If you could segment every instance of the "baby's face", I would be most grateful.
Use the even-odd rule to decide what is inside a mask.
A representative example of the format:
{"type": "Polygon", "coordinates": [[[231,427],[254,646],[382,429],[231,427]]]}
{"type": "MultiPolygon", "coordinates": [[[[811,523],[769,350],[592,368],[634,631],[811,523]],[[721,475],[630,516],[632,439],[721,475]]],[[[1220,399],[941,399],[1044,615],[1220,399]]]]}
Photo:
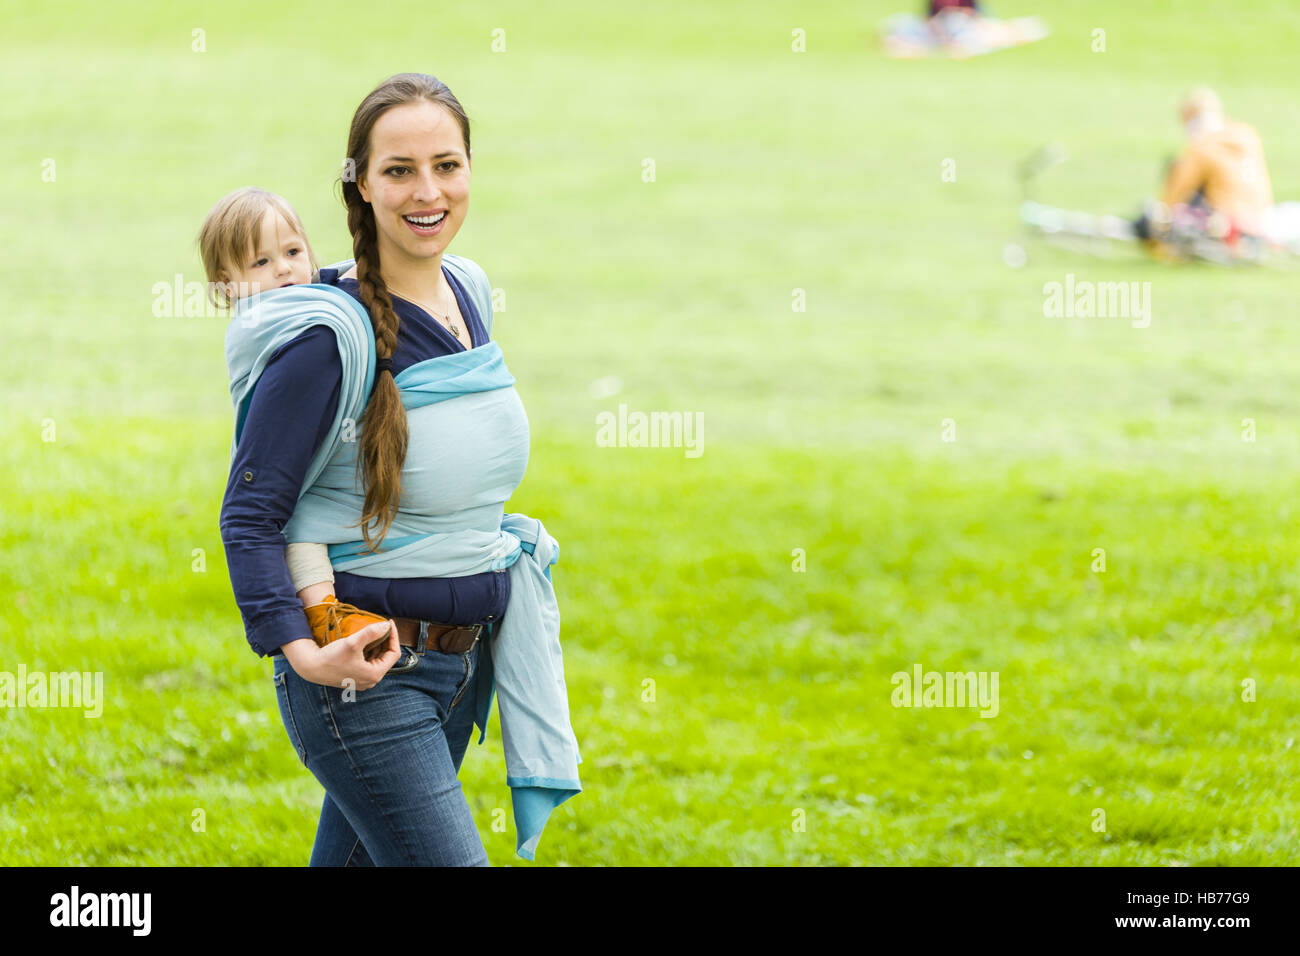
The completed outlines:
{"type": "Polygon", "coordinates": [[[232,297],[237,298],[284,286],[311,282],[312,269],[305,239],[274,209],[269,209],[263,218],[255,245],[242,262],[235,263],[224,271],[227,282],[233,283],[232,297]]]}

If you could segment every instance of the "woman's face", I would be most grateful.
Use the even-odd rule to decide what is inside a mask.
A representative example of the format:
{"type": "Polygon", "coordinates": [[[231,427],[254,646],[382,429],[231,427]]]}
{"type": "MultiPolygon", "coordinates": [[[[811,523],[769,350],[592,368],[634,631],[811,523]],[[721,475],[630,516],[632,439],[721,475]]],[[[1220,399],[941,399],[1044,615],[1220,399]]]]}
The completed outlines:
{"type": "Polygon", "coordinates": [[[357,184],[363,199],[371,204],[375,217],[381,261],[392,262],[396,257],[422,261],[441,255],[456,235],[467,214],[469,202],[470,167],[459,125],[452,113],[440,105],[424,100],[387,109],[374,124],[370,136],[370,159],[357,184]]]}

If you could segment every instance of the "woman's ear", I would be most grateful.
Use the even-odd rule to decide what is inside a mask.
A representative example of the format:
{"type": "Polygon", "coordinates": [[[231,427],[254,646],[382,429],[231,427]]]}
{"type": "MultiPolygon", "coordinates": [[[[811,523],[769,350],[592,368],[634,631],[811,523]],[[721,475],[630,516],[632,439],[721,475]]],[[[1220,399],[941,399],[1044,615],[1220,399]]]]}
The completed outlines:
{"type": "Polygon", "coordinates": [[[370,203],[371,200],[366,182],[366,177],[364,175],[357,177],[357,187],[363,199],[366,203],[370,203]]]}

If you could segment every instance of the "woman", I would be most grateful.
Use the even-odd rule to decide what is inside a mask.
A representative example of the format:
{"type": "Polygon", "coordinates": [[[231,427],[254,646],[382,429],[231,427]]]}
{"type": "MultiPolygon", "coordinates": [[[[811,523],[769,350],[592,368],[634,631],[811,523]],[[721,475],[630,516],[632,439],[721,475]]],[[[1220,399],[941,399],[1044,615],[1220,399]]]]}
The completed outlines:
{"type": "Polygon", "coordinates": [[[469,211],[470,124],[447,86],[423,74],[400,74],[382,83],[358,106],[350,129],[343,189],[356,262],[349,270],[323,269],[319,279],[358,299],[373,329],[374,383],[359,423],[359,441],[321,445],[340,411],[340,384],[363,365],[328,325],[314,325],[275,351],[251,390],[222,511],[222,528],[235,592],[254,651],[275,655],[274,675],[282,719],[300,758],[326,789],[311,865],[487,865],[487,857],[456,777],[475,720],[484,728],[494,686],[474,678],[494,665],[522,855],[528,860],[549,810],[580,789],[558,648],[558,615],[548,581],[559,548],[534,519],[503,515],[505,500],[522,479],[528,456],[527,420],[491,334],[487,278],[472,261],[444,253],[469,211]],[[330,542],[338,600],[390,615],[397,622],[384,653],[369,661],[363,649],[390,626],[382,623],[322,647],[315,645],[284,563],[284,540],[330,542]],[[551,667],[548,701],[523,700],[518,676],[551,667]],[[532,712],[549,714],[539,727],[522,715],[532,712]],[[307,470],[322,476],[303,490],[307,470]],[[490,625],[468,630],[439,625],[490,625]]]}

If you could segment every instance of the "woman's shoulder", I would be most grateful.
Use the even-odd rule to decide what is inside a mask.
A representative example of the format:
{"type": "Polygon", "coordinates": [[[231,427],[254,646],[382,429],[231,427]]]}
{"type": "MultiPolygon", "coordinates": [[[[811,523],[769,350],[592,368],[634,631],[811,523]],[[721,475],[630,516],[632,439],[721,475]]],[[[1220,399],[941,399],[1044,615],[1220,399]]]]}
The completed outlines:
{"type": "Polygon", "coordinates": [[[343,262],[319,268],[314,284],[327,286],[336,291],[344,294],[354,301],[364,309],[358,284],[356,278],[344,275],[355,265],[352,259],[343,262]]]}
{"type": "MultiPolygon", "coordinates": [[[[459,278],[473,287],[476,291],[485,290],[490,294],[490,286],[485,270],[475,261],[467,257],[445,252],[442,257],[443,264],[459,278]]],[[[355,264],[355,259],[348,259],[319,268],[317,281],[321,284],[338,286],[341,282],[356,282],[353,278],[345,277],[355,264]]]]}
{"type": "Polygon", "coordinates": [[[355,281],[350,279],[344,279],[344,275],[355,266],[355,260],[350,259],[322,267],[318,271],[317,277],[314,281],[319,284],[338,286],[341,281],[355,281]]]}
{"type": "Polygon", "coordinates": [[[449,253],[444,253],[442,259],[443,263],[460,278],[480,292],[487,292],[490,297],[490,285],[484,269],[476,262],[470,258],[449,253]]]}
{"type": "Polygon", "coordinates": [[[277,347],[267,362],[268,366],[283,355],[295,366],[308,369],[325,367],[329,364],[339,365],[338,346],[338,332],[327,324],[317,324],[309,327],[277,347]]]}

